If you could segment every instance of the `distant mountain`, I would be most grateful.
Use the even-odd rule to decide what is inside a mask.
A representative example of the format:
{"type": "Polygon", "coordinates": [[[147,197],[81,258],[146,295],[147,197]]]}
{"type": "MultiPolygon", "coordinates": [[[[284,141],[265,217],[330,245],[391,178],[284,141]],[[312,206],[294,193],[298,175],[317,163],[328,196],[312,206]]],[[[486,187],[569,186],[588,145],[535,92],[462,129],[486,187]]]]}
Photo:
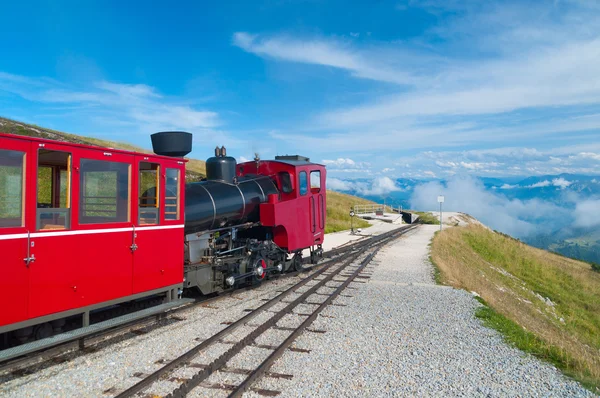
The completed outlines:
{"type": "MultiPolygon", "coordinates": [[[[476,177],[487,191],[505,200],[506,213],[510,213],[512,206],[522,206],[531,200],[539,200],[541,204],[556,206],[557,213],[546,213],[542,216],[534,214],[523,215],[520,219],[537,226],[538,232],[520,238],[530,245],[562,254],[566,256],[600,264],[600,228],[576,228],[572,226],[576,217],[570,217],[579,201],[600,198],[600,176],[564,174],[521,177],[476,177]]],[[[445,185],[446,181],[434,180],[420,180],[400,178],[395,180],[395,189],[382,190],[377,188],[373,180],[362,178],[358,180],[343,180],[345,181],[360,182],[360,184],[349,183],[344,185],[349,188],[346,192],[377,202],[397,207],[409,208],[415,188],[419,185],[434,181],[445,185]]],[[[488,217],[491,224],[495,219],[490,213],[473,214],[483,219],[488,217]]],[[[454,210],[472,213],[476,209],[460,208],[454,210]]],[[[432,208],[418,210],[433,210],[432,208]]]]}

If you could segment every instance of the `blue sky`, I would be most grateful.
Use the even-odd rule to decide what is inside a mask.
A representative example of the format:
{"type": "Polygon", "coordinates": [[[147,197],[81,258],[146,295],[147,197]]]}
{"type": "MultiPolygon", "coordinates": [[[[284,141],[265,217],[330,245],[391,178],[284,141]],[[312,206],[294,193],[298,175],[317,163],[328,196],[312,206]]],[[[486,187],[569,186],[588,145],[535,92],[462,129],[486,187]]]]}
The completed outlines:
{"type": "Polygon", "coordinates": [[[466,174],[497,176],[573,173],[600,174],[600,3],[594,0],[493,2],[489,1],[278,1],[188,3],[116,1],[3,3],[0,38],[0,115],[64,131],[149,146],[149,133],[170,129],[184,129],[195,134],[194,158],[207,158],[216,144],[224,144],[237,159],[251,158],[256,151],[265,159],[277,154],[301,153],[328,165],[331,178],[384,177],[444,178],[466,174]]]}

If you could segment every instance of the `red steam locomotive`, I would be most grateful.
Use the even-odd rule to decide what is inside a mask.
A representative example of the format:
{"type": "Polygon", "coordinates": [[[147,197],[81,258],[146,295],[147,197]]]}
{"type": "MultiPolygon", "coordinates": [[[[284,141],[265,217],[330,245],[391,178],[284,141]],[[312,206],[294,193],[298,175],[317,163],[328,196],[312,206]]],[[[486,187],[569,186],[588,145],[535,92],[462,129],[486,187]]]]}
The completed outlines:
{"type": "Polygon", "coordinates": [[[88,326],[90,313],[104,308],[150,297],[177,300],[186,288],[206,294],[224,291],[243,284],[259,283],[269,274],[303,269],[302,250],[309,249],[312,262],[317,262],[322,253],[326,212],[325,167],[300,156],[278,156],[273,160],[255,160],[239,164],[220,147],[206,163],[206,180],[185,184],[185,155],[191,151],[192,134],[180,132],[163,132],[151,135],[155,155],[4,134],[0,134],[0,289],[4,297],[0,310],[0,338],[24,341],[46,337],[61,330],[67,319],[80,317],[82,326],[88,326]]]}

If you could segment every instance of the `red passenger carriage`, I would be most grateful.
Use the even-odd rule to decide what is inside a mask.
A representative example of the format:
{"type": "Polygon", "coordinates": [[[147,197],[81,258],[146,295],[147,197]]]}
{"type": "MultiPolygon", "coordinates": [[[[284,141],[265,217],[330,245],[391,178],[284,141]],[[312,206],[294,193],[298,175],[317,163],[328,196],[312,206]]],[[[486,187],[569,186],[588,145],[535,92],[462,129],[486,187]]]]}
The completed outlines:
{"type": "Polygon", "coordinates": [[[88,325],[90,312],[135,300],[154,298],[169,301],[179,298],[183,290],[198,290],[204,294],[222,292],[242,284],[259,283],[269,274],[303,269],[302,251],[310,248],[311,262],[316,263],[322,252],[326,212],[325,167],[300,156],[285,156],[237,164],[233,158],[226,156],[224,148],[217,148],[214,157],[207,160],[207,177],[204,181],[185,184],[185,161],[182,157],[191,150],[191,133],[167,132],[153,135],[154,155],[12,135],[0,134],[0,290],[3,294],[0,311],[0,346],[6,346],[8,339],[21,341],[46,337],[61,330],[67,320],[74,320],[84,327],[88,325]]]}
{"type": "Polygon", "coordinates": [[[31,138],[0,134],[0,238],[1,268],[0,289],[4,298],[0,315],[0,333],[50,321],[58,328],[62,319],[75,313],[84,315],[83,325],[87,324],[89,310],[148,295],[164,292],[173,298],[182,284],[185,163],[180,159],[31,138]],[[158,188],[158,195],[151,202],[140,195],[151,187],[158,188]]]}

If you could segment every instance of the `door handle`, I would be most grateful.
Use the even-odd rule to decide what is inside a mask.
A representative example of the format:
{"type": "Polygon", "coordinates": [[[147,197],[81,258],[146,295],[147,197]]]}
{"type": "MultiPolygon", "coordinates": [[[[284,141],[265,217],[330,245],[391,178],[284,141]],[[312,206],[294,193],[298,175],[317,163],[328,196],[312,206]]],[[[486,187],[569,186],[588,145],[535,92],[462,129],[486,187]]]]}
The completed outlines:
{"type": "Polygon", "coordinates": [[[33,244],[31,241],[30,233],[31,232],[27,231],[27,257],[23,259],[27,267],[29,267],[31,263],[35,262],[36,259],[34,254],[31,254],[31,248],[33,244]]]}
{"type": "Polygon", "coordinates": [[[24,259],[25,263],[28,268],[31,263],[35,262],[36,259],[34,254],[30,254],[32,255],[25,258],[24,259]]]}

